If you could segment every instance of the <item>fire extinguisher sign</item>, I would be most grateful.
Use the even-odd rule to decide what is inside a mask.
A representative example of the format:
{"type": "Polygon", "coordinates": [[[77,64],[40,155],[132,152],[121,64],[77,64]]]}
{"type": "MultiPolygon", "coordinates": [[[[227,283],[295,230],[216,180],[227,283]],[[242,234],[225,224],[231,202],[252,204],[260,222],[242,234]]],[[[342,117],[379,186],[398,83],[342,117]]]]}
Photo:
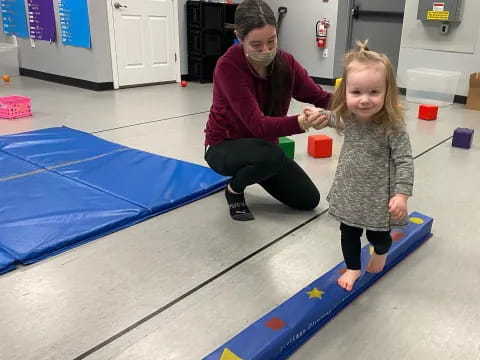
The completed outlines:
{"type": "Polygon", "coordinates": [[[443,2],[434,2],[433,5],[433,11],[444,11],[445,5],[445,3],[443,2]]]}

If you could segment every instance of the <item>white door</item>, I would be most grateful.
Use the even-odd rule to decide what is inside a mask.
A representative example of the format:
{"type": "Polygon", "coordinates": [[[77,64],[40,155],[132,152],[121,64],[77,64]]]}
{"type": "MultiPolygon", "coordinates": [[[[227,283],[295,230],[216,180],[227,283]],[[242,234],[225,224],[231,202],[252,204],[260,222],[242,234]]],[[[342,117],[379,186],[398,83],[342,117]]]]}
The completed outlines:
{"type": "Polygon", "coordinates": [[[162,82],[175,81],[177,77],[176,52],[177,47],[175,41],[174,0],[111,0],[113,16],[114,44],[115,49],[112,53],[116,58],[118,81],[118,86],[126,86],[162,82]]]}

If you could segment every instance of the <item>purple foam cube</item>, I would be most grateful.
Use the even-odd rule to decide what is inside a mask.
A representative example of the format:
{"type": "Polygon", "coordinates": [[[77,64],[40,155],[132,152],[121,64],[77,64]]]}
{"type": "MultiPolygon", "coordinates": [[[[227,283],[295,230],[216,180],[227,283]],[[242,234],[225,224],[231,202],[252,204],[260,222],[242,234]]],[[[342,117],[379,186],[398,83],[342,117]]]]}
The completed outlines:
{"type": "Polygon", "coordinates": [[[452,146],[464,148],[469,149],[471,146],[474,131],[473,129],[463,128],[456,128],[453,135],[452,146]]]}

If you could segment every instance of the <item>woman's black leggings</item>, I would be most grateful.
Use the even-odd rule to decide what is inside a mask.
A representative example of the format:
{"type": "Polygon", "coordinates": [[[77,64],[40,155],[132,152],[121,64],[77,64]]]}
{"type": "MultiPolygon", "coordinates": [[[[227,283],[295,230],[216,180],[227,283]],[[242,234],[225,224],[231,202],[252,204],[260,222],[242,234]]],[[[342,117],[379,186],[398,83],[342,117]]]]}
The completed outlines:
{"type": "Polygon", "coordinates": [[[230,184],[233,191],[242,193],[247,186],[258,183],[271,195],[281,202],[290,207],[305,210],[312,210],[318,205],[320,198],[319,191],[308,176],[295,161],[287,157],[279,145],[261,139],[251,138],[227,140],[219,144],[210,146],[205,155],[205,160],[212,169],[219,174],[232,177],[230,184]]]}
{"type": "MultiPolygon", "coordinates": [[[[354,270],[361,270],[361,238],[363,231],[363,229],[351,226],[342,223],[340,224],[341,236],[341,245],[344,258],[347,269],[354,270]]],[[[390,248],[392,243],[392,239],[389,231],[375,231],[367,230],[366,233],[367,239],[372,245],[376,254],[381,255],[386,254],[390,248]]]]}

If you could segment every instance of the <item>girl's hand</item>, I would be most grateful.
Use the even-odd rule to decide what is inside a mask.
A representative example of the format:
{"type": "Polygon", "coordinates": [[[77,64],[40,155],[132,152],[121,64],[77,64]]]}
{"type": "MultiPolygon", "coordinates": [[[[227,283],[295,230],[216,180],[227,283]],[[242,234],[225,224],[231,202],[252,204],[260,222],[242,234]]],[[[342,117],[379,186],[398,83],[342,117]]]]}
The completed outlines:
{"type": "Polygon", "coordinates": [[[304,109],[304,113],[306,117],[306,122],[310,123],[310,127],[314,127],[317,130],[319,130],[327,126],[328,126],[328,113],[326,113],[324,109],[318,108],[307,107],[304,109]]]}
{"type": "Polygon", "coordinates": [[[407,205],[408,195],[402,194],[397,194],[391,198],[389,202],[389,211],[393,220],[399,220],[407,216],[407,205]]]}

